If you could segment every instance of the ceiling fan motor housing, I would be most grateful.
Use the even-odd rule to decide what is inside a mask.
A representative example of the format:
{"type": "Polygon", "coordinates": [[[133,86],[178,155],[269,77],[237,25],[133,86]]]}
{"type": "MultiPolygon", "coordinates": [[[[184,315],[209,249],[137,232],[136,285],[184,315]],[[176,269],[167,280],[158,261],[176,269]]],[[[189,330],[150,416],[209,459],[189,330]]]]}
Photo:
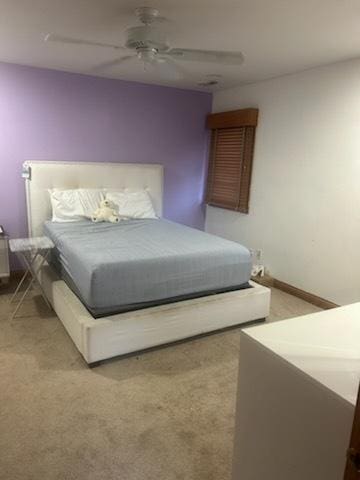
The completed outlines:
{"type": "Polygon", "coordinates": [[[126,47],[130,49],[143,49],[145,48],[154,49],[159,52],[165,52],[170,48],[167,42],[165,33],[160,30],[151,27],[146,25],[140,26],[132,27],[127,30],[127,34],[126,47]]]}

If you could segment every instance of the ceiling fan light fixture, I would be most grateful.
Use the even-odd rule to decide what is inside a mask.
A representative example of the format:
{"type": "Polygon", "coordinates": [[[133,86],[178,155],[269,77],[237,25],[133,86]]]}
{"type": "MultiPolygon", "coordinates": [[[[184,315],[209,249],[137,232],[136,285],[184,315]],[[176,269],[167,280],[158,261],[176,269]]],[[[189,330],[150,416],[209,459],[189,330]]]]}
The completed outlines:
{"type": "Polygon", "coordinates": [[[152,63],[155,59],[157,54],[157,50],[153,48],[143,47],[137,49],[137,57],[146,64],[147,63],[152,63]]]}
{"type": "Polygon", "coordinates": [[[169,48],[166,35],[163,31],[149,25],[145,24],[140,26],[131,27],[126,30],[126,34],[127,36],[125,44],[126,48],[138,50],[137,49],[141,48],[152,48],[157,50],[155,51],[166,52],[169,48]]]}

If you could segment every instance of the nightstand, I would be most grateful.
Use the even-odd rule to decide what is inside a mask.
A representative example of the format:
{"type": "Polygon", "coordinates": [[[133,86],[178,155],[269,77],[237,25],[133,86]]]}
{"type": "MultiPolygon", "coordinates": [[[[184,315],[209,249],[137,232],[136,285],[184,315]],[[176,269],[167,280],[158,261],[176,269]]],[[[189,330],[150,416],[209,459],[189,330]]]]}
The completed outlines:
{"type": "Polygon", "coordinates": [[[31,279],[12,314],[13,319],[24,300],[32,285],[35,284],[38,286],[47,305],[51,308],[41,284],[38,279],[38,275],[51,250],[54,246],[53,242],[48,237],[42,236],[44,237],[38,237],[14,239],[10,239],[9,244],[11,251],[19,256],[26,268],[25,272],[18,285],[10,301],[10,303],[14,301],[20,289],[26,278],[30,275],[31,279]]]}
{"type": "Polygon", "coordinates": [[[8,237],[5,233],[2,227],[0,225],[0,282],[3,283],[7,283],[9,279],[10,271],[9,266],[8,243],[8,237]]]}

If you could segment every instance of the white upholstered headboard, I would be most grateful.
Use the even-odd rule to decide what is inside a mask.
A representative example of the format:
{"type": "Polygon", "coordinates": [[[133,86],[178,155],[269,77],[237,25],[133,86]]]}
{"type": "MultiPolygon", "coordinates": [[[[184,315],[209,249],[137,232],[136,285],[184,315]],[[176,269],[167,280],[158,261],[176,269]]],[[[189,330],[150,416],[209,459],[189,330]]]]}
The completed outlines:
{"type": "Polygon", "coordinates": [[[90,163],[29,161],[24,163],[24,170],[29,178],[26,179],[26,195],[29,236],[43,235],[43,223],[51,218],[51,207],[49,194],[47,190],[51,188],[73,189],[80,188],[147,188],[153,202],[157,215],[162,216],[163,186],[163,165],[153,164],[98,163],[90,163]]]}

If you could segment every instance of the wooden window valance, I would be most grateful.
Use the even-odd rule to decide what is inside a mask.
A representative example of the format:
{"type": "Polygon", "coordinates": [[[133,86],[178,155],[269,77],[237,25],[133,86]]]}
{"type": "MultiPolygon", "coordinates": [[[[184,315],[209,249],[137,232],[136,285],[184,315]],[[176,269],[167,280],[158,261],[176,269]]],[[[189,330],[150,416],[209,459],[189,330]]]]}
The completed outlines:
{"type": "Polygon", "coordinates": [[[252,165],[258,110],[253,108],[212,114],[207,117],[207,127],[212,130],[208,173],[206,202],[210,205],[237,211],[248,214],[252,165]]]}

